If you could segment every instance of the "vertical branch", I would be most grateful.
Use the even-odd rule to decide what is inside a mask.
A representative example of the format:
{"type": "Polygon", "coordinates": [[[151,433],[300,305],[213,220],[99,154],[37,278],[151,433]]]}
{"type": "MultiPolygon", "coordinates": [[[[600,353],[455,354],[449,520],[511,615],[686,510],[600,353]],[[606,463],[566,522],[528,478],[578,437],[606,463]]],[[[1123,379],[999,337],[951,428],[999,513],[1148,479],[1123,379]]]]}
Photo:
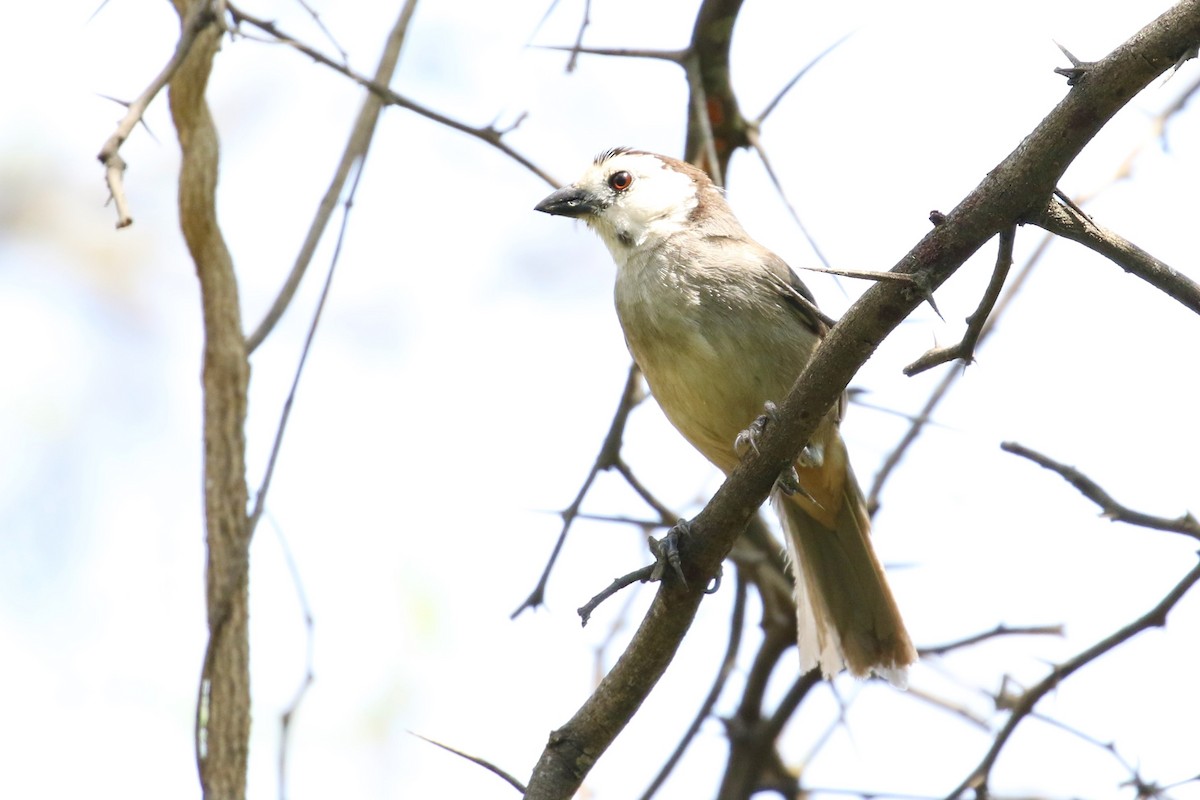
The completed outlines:
{"type": "MultiPolygon", "coordinates": [[[[244,797],[250,718],[247,594],[249,530],[244,437],[249,369],[233,264],[216,219],[215,198],[219,159],[218,136],[204,96],[222,31],[218,24],[208,24],[200,31],[188,55],[170,82],[170,105],[182,152],[179,192],[180,225],[199,278],[205,335],[203,356],[204,480],[207,549],[206,582],[209,640],[204,661],[197,712],[197,758],[205,798],[237,798],[244,797]]],[[[182,21],[204,12],[204,0],[172,0],[182,21]]]]}

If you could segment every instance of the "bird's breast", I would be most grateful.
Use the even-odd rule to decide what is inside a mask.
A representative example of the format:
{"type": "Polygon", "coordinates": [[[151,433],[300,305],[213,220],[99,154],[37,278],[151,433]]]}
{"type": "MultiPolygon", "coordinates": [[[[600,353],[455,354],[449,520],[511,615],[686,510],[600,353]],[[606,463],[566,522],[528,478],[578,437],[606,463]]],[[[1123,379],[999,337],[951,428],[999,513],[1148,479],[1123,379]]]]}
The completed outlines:
{"type": "Polygon", "coordinates": [[[756,294],[753,282],[731,280],[730,273],[712,277],[688,268],[671,268],[669,260],[639,262],[631,260],[620,266],[615,291],[617,310],[629,348],[666,416],[695,447],[726,473],[738,462],[733,450],[734,438],[760,413],[766,400],[780,401],[810,355],[812,335],[802,330],[769,293],[756,294]]]}

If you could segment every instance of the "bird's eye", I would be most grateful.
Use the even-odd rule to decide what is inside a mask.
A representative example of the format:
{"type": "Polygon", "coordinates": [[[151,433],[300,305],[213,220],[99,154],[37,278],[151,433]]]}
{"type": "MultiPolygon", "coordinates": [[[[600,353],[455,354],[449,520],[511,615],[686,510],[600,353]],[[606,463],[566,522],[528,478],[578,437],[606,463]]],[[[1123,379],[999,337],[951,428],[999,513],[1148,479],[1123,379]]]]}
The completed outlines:
{"type": "Polygon", "coordinates": [[[614,173],[609,177],[608,182],[609,186],[614,190],[620,192],[627,190],[631,186],[633,179],[630,173],[626,171],[619,171],[614,173]]]}

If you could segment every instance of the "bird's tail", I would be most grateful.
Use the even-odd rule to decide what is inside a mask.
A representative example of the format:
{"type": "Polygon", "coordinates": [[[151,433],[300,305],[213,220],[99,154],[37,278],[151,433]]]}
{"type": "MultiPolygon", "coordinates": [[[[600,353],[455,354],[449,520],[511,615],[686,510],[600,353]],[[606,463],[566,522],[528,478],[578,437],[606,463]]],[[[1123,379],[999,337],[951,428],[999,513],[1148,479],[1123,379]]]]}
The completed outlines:
{"type": "Polygon", "coordinates": [[[819,466],[806,467],[796,464],[802,491],[787,496],[777,488],[771,498],[782,523],[795,583],[799,649],[803,671],[819,666],[826,677],[832,677],[844,667],[856,676],[879,675],[900,688],[906,684],[908,666],[918,658],[869,537],[870,527],[865,500],[849,465],[845,447],[835,425],[823,426],[824,451],[819,466]]]}

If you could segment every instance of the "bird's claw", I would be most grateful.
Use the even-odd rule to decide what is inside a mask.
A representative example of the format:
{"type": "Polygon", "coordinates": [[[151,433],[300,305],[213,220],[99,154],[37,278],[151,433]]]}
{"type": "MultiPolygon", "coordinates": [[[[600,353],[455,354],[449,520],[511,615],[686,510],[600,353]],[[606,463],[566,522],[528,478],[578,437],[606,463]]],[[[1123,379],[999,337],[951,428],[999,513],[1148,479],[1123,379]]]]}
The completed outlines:
{"type": "Polygon", "coordinates": [[[655,564],[650,576],[650,581],[662,581],[668,565],[684,587],[688,585],[683,573],[679,549],[679,539],[690,531],[690,524],[685,520],[681,519],[662,538],[657,540],[652,537],[648,537],[648,545],[656,560],[655,564]]]}
{"type": "Polygon", "coordinates": [[[739,432],[734,441],[735,454],[740,458],[744,458],[748,450],[753,450],[756,456],[758,452],[758,441],[765,431],[768,424],[778,421],[778,411],[776,405],[768,400],[764,405],[764,413],[755,419],[746,429],[739,432]]]}
{"type": "Polygon", "coordinates": [[[797,459],[797,463],[803,468],[818,468],[822,466],[824,462],[824,446],[815,442],[809,442],[801,451],[797,459]]]}

